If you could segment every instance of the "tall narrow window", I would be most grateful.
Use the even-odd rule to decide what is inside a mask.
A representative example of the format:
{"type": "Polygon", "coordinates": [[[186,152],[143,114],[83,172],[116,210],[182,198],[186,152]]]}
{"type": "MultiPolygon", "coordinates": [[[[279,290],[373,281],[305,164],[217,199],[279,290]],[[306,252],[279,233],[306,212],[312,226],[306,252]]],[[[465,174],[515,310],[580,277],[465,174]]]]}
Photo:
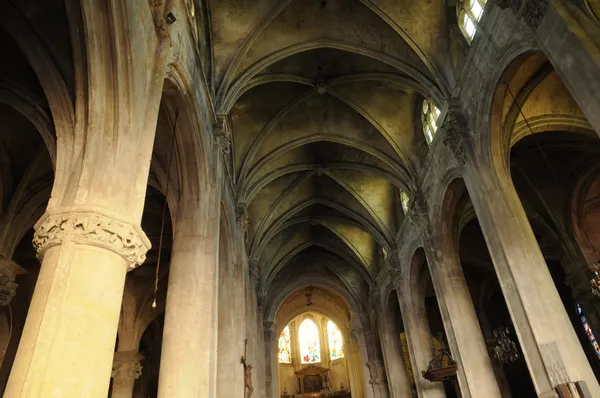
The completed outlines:
{"type": "Polygon", "coordinates": [[[287,364],[291,363],[291,351],[290,330],[288,325],[283,330],[279,338],[278,349],[278,359],[279,363],[287,363],[287,364]]]}
{"type": "Polygon", "coordinates": [[[330,351],[330,359],[333,360],[345,357],[344,356],[343,347],[343,341],[341,332],[337,326],[332,321],[328,321],[327,327],[329,347],[330,351]]]}
{"type": "Polygon", "coordinates": [[[437,125],[437,121],[440,114],[440,111],[434,103],[429,99],[425,99],[423,102],[421,118],[422,122],[423,132],[425,136],[427,143],[430,144],[432,142],[438,127],[437,125]]]}
{"type": "Polygon", "coordinates": [[[311,319],[306,319],[301,323],[299,330],[299,336],[301,359],[302,364],[320,362],[320,346],[319,342],[318,329],[315,323],[311,319]]]}
{"type": "Polygon", "coordinates": [[[469,44],[472,41],[477,29],[480,19],[483,14],[483,10],[487,0],[463,0],[459,16],[460,27],[469,44]]]}
{"type": "Polygon", "coordinates": [[[401,190],[400,195],[401,203],[404,214],[406,214],[408,211],[409,197],[406,192],[402,191],[401,190]]]}
{"type": "Polygon", "coordinates": [[[600,346],[596,340],[592,330],[586,319],[580,306],[577,303],[577,308],[578,314],[580,317],[582,324],[587,335],[589,340],[594,348],[598,357],[600,358],[600,346]]]}

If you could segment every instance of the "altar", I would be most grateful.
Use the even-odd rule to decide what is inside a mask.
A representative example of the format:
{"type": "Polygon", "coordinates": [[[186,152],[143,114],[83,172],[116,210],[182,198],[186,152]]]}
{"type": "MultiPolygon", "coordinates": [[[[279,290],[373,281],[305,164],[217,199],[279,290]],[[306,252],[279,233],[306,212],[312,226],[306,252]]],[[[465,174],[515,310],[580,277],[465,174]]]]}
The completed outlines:
{"type": "Polygon", "coordinates": [[[310,366],[295,372],[297,377],[297,391],[300,393],[295,395],[295,397],[310,398],[323,398],[327,397],[336,398],[351,398],[350,392],[344,391],[333,392],[329,384],[328,375],[329,369],[315,365],[310,365],[310,366]]]}

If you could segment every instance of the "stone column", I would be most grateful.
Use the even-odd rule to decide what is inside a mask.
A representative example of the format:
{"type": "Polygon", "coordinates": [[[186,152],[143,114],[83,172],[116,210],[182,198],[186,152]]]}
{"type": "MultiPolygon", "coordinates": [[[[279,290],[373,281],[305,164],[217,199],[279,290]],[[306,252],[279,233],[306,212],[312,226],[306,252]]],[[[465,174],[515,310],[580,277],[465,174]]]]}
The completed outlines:
{"type": "MultiPolygon", "coordinates": [[[[277,356],[278,350],[278,339],[275,335],[275,324],[272,322],[263,322],[265,352],[266,378],[268,381],[266,388],[267,397],[274,398],[279,397],[279,389],[278,360],[277,356]]],[[[290,391],[289,394],[295,393],[290,391]]],[[[291,351],[294,353],[295,350],[291,351]]]]}
{"type": "Polygon", "coordinates": [[[369,352],[364,331],[364,323],[362,318],[358,313],[353,313],[351,319],[352,324],[351,327],[351,337],[356,346],[357,356],[357,367],[359,368],[355,374],[357,376],[362,376],[362,383],[360,383],[363,388],[365,398],[374,398],[373,390],[370,386],[369,381],[370,380],[368,368],[366,364],[369,358],[369,352]]]}
{"type": "Polygon", "coordinates": [[[218,282],[218,245],[220,209],[218,184],[206,184],[202,190],[202,197],[188,203],[183,207],[174,227],[173,247],[169,273],[159,379],[158,397],[183,398],[215,396],[216,392],[218,282]]]}
{"type": "Polygon", "coordinates": [[[537,393],[541,396],[554,396],[554,387],[559,384],[578,381],[585,381],[593,396],[600,396],[600,387],[592,371],[567,315],[517,193],[508,175],[491,170],[489,164],[481,165],[475,160],[465,173],[465,181],[488,247],[510,313],[537,393]]]}
{"type": "Polygon", "coordinates": [[[141,376],[142,372],[142,366],[140,362],[145,358],[142,355],[134,351],[120,351],[115,353],[113,363],[112,377],[113,379],[113,385],[111,398],[131,398],[133,395],[135,380],[141,376]]]}
{"type": "MultiPolygon", "coordinates": [[[[247,355],[246,361],[252,366],[255,375],[259,368],[252,362],[250,352],[244,353],[245,325],[244,321],[245,297],[245,276],[242,256],[245,256],[245,249],[244,240],[246,220],[245,207],[237,215],[236,231],[237,235],[230,242],[233,247],[227,246],[224,241],[220,247],[219,270],[219,280],[218,327],[219,331],[218,342],[217,385],[217,397],[221,398],[234,397],[242,397],[244,393],[244,369],[240,359],[242,355],[247,355]],[[233,253],[228,253],[231,249],[235,249],[233,253]]],[[[227,232],[225,231],[219,235],[223,238],[227,232]]]]}
{"type": "Polygon", "coordinates": [[[458,380],[463,398],[494,397],[501,397],[500,391],[479,324],[471,297],[455,247],[450,235],[425,243],[426,248],[425,252],[450,348],[454,359],[458,365],[458,380]]]}
{"type": "Polygon", "coordinates": [[[150,244],[140,228],[98,212],[76,212],[53,214],[48,212],[35,226],[34,245],[43,261],[23,332],[4,396],[52,396],[56,394],[93,397],[106,395],[111,367],[125,277],[127,270],[144,261],[146,252],[150,244]]]}
{"type": "Polygon", "coordinates": [[[514,10],[532,30],[536,39],[594,129],[600,136],[600,113],[596,111],[600,105],[600,52],[600,28],[596,22],[584,15],[576,2],[563,0],[504,0],[500,2],[502,8],[512,6],[514,10]]]}
{"type": "Polygon", "coordinates": [[[382,360],[376,359],[377,360],[370,361],[366,363],[369,370],[370,377],[369,382],[372,386],[374,393],[375,397],[380,398],[389,398],[390,394],[388,385],[387,381],[387,377],[384,364],[382,360]]]}
{"type": "Polygon", "coordinates": [[[417,392],[420,398],[446,398],[445,391],[442,383],[434,383],[427,380],[422,376],[421,372],[426,371],[429,363],[435,354],[432,338],[425,308],[425,299],[422,286],[419,284],[414,284],[410,286],[410,291],[399,286],[397,290],[406,334],[417,392]]]}
{"type": "Polygon", "coordinates": [[[381,340],[388,378],[388,383],[390,392],[392,398],[397,398],[412,397],[412,392],[407,372],[400,345],[400,336],[396,332],[395,328],[386,317],[380,316],[381,321],[380,327],[381,340]]]}

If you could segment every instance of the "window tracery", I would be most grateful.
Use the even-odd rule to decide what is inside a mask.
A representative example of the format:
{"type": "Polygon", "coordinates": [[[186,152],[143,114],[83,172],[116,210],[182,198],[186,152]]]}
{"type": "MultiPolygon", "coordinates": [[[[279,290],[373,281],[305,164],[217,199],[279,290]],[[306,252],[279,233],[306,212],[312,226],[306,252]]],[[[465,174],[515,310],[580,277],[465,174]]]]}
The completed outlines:
{"type": "Polygon", "coordinates": [[[590,326],[588,323],[586,318],[579,304],[577,304],[577,310],[578,314],[580,317],[582,324],[590,342],[594,348],[598,357],[600,358],[600,346],[596,340],[596,339],[590,326]]]}
{"type": "Polygon", "coordinates": [[[290,330],[288,325],[283,330],[279,337],[278,350],[278,359],[279,363],[287,363],[287,364],[291,363],[291,347],[290,330]]]}
{"type": "Polygon", "coordinates": [[[439,108],[429,99],[425,99],[423,102],[421,117],[423,132],[425,136],[428,146],[432,142],[438,127],[437,123],[440,113],[439,108]]]}
{"type": "Polygon", "coordinates": [[[459,14],[459,23],[462,33],[470,44],[477,30],[479,22],[483,14],[483,11],[487,0],[464,0],[461,5],[461,8],[459,14]]]}
{"type": "Polygon", "coordinates": [[[344,357],[343,346],[343,341],[341,332],[335,323],[329,320],[327,326],[328,338],[330,354],[330,359],[335,360],[344,357]]]}
{"type": "Polygon", "coordinates": [[[320,356],[320,349],[318,329],[315,323],[309,319],[305,319],[300,326],[299,331],[299,337],[301,360],[301,364],[312,363],[316,363],[321,361],[320,356]]]}

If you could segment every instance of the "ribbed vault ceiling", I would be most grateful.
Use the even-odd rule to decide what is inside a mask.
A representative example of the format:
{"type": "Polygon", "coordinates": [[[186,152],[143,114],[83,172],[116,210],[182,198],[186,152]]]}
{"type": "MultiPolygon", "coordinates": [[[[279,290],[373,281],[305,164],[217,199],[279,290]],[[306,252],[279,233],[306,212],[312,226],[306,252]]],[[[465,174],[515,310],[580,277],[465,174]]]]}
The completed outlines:
{"type": "Polygon", "coordinates": [[[276,1],[214,1],[210,5],[213,51],[213,84],[215,88],[217,113],[227,116],[232,132],[232,157],[230,167],[239,202],[246,205],[249,222],[247,242],[250,259],[260,270],[260,293],[273,298],[299,280],[326,278],[347,291],[358,301],[364,301],[384,260],[385,253],[392,251],[402,215],[399,198],[399,191],[412,191],[427,148],[421,129],[419,109],[423,98],[428,97],[439,103],[447,94],[449,77],[444,77],[447,56],[441,32],[448,7],[444,2],[334,0],[276,1]]]}

